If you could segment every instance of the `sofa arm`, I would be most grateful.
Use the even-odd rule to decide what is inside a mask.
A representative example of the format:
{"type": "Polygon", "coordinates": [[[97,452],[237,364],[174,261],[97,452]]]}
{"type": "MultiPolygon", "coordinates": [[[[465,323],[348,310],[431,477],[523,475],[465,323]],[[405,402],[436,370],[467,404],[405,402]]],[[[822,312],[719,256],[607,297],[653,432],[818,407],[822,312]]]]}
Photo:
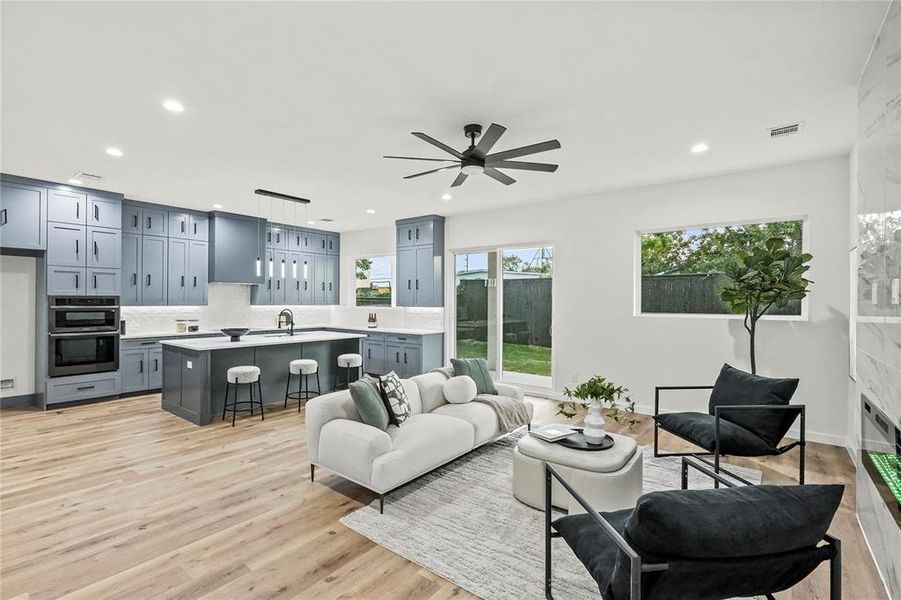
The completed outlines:
{"type": "Polygon", "coordinates": [[[325,424],[319,434],[318,464],[346,478],[364,485],[370,485],[372,462],[376,457],[392,450],[392,442],[390,436],[384,431],[370,425],[347,419],[335,419],[325,424]]]}
{"type": "Polygon", "coordinates": [[[495,382],[495,388],[499,396],[511,397],[521,401],[524,401],[524,393],[522,389],[511,385],[498,382],[495,382]]]}

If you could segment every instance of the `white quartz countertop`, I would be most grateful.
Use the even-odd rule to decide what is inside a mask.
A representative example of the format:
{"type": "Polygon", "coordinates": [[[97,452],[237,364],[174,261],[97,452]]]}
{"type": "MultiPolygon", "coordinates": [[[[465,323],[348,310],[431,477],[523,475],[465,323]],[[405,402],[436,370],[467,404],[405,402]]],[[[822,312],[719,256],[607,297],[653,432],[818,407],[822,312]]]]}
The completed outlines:
{"type": "Polygon", "coordinates": [[[229,338],[224,336],[214,338],[186,339],[173,339],[160,341],[163,346],[179,348],[201,352],[202,351],[294,344],[366,338],[365,334],[335,332],[327,331],[300,331],[291,336],[286,333],[276,334],[244,335],[238,342],[231,342],[229,338]]]}
{"type": "MultiPolygon", "coordinates": [[[[442,330],[408,328],[386,327],[370,328],[351,325],[299,325],[294,328],[296,333],[319,329],[332,329],[349,330],[362,333],[377,333],[401,335],[426,335],[443,334],[442,330]]],[[[201,336],[222,335],[219,330],[201,330],[196,332],[152,331],[146,332],[140,331],[119,336],[121,340],[133,340],[159,338],[180,338],[201,336]]],[[[250,336],[262,332],[270,332],[279,331],[275,326],[268,328],[250,328],[250,336]]]]}

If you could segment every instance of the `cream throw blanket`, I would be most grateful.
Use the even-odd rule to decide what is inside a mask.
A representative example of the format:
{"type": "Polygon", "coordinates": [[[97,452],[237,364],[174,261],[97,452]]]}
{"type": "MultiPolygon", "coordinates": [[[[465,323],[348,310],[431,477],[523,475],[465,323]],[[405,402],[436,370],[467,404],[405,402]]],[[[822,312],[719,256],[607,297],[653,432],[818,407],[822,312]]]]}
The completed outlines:
{"type": "Polygon", "coordinates": [[[473,400],[473,402],[480,402],[488,405],[496,412],[498,419],[498,426],[499,430],[505,433],[511,432],[529,423],[529,415],[524,403],[514,398],[504,396],[489,394],[479,394],[473,400]]]}

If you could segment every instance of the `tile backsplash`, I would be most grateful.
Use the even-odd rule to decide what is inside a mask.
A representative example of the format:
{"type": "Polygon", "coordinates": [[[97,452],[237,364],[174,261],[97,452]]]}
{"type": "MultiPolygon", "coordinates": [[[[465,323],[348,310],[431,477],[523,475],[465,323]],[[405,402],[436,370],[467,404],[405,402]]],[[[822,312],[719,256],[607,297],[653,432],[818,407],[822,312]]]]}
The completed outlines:
{"type": "MultiPolygon", "coordinates": [[[[175,319],[197,319],[202,330],[216,330],[226,327],[248,327],[255,328],[276,327],[277,316],[284,306],[251,306],[250,301],[250,286],[244,285],[213,283],[208,287],[208,305],[199,306],[121,307],[121,318],[127,321],[127,333],[154,332],[175,332],[175,319]]],[[[369,312],[377,312],[380,325],[386,327],[411,328],[434,330],[442,330],[444,325],[444,308],[383,308],[332,306],[288,306],[294,313],[296,326],[330,326],[366,327],[369,312]]]]}

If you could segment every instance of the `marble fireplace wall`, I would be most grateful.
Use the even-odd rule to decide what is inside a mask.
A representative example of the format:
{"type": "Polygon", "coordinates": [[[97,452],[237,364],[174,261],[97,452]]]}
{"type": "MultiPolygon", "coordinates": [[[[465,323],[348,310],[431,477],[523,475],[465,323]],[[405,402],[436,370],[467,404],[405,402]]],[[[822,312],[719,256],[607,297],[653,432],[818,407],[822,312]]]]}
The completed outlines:
{"type": "MultiPolygon", "coordinates": [[[[860,456],[860,394],[864,394],[897,424],[901,425],[901,0],[893,0],[859,84],[856,192],[857,250],[853,255],[856,260],[856,392],[850,400],[850,450],[857,461],[860,456]]],[[[862,466],[857,464],[857,508],[859,519],[891,598],[901,598],[901,532],[862,466]]]]}

